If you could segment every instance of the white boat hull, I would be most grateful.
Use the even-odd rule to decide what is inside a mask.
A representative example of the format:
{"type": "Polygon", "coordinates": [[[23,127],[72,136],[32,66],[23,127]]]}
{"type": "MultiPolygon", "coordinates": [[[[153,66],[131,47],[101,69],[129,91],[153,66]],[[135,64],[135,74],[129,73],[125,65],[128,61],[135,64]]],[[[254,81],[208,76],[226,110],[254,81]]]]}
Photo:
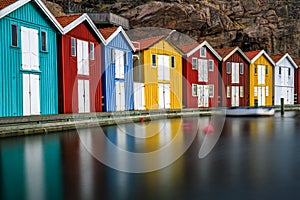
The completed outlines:
{"type": "Polygon", "coordinates": [[[226,110],[226,115],[229,116],[273,116],[275,114],[275,110],[272,108],[256,108],[251,107],[247,108],[231,108],[226,110]]]}

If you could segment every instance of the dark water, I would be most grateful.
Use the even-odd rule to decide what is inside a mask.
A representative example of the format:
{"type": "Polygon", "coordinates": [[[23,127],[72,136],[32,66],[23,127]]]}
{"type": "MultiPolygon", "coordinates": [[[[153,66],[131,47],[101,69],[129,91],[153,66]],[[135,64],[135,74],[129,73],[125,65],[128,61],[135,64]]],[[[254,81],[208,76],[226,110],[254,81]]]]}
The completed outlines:
{"type": "MultiPolygon", "coordinates": [[[[115,170],[101,163],[89,153],[76,131],[45,135],[0,139],[0,199],[82,199],[300,199],[300,118],[290,117],[282,118],[278,116],[269,118],[227,118],[221,136],[212,151],[203,159],[198,158],[199,149],[203,141],[203,134],[200,130],[193,139],[191,131],[195,119],[180,120],[182,119],[163,120],[150,123],[139,124],[143,129],[143,133],[140,129],[135,133],[133,124],[118,126],[103,127],[103,131],[112,143],[123,149],[130,151],[147,153],[159,149],[178,135],[179,141],[175,148],[183,148],[183,144],[192,139],[192,144],[182,156],[169,166],[156,171],[145,173],[128,173],[115,170]],[[147,139],[133,137],[129,135],[122,134],[122,127],[136,134],[144,135],[147,139]],[[154,132],[161,134],[150,135],[154,132]]],[[[96,150],[105,151],[109,157],[110,152],[105,143],[98,142],[91,137],[90,142],[96,145],[96,150]]],[[[125,158],[116,156],[119,164],[130,165],[125,158]]],[[[205,117],[199,119],[201,126],[207,124],[209,119],[205,117]]],[[[90,134],[94,129],[86,129],[86,135],[90,134]]],[[[156,159],[148,162],[158,162],[156,159]]]]}

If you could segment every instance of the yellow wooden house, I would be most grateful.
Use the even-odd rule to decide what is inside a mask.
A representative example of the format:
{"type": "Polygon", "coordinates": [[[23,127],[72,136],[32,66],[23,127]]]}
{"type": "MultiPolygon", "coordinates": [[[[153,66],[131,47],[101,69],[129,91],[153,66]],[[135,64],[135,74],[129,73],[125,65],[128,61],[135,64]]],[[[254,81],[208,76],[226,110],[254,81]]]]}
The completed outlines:
{"type": "Polygon", "coordinates": [[[248,56],[248,57],[251,62],[250,64],[249,71],[249,102],[250,106],[269,106],[273,105],[273,71],[275,64],[274,62],[267,53],[263,50],[258,50],[256,51],[252,51],[244,53],[248,56]]]}
{"type": "Polygon", "coordinates": [[[165,36],[158,36],[156,37],[147,38],[132,42],[138,50],[135,52],[134,65],[134,104],[135,110],[140,110],[144,109],[148,110],[163,109],[182,109],[182,57],[179,51],[175,48],[167,41],[165,40],[165,36]]]}

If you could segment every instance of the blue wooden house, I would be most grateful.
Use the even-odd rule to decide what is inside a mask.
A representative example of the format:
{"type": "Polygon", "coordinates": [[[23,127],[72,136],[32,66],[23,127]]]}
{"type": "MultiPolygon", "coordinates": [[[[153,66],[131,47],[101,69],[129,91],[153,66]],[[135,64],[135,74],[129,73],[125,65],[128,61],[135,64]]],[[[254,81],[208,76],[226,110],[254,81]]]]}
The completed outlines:
{"type": "Polygon", "coordinates": [[[43,3],[39,0],[8,0],[0,2],[0,30],[1,34],[0,41],[1,46],[0,51],[0,76],[1,80],[0,87],[0,117],[7,116],[15,116],[49,114],[54,114],[58,113],[58,91],[57,68],[57,42],[56,40],[57,34],[62,32],[62,28],[43,3]]]}
{"type": "Polygon", "coordinates": [[[131,41],[121,26],[120,27],[104,28],[99,29],[99,30],[105,39],[107,45],[103,47],[102,54],[102,71],[102,83],[103,87],[102,92],[104,98],[103,105],[103,111],[110,112],[114,111],[133,110],[134,108],[133,81],[133,68],[132,53],[135,49],[131,41]]]}

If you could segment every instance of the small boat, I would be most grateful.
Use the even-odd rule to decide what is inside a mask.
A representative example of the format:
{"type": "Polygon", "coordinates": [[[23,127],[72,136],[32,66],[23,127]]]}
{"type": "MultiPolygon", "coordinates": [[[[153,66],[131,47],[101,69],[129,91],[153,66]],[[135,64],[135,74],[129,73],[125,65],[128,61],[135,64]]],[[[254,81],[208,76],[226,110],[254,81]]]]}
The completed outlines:
{"type": "Polygon", "coordinates": [[[238,116],[236,117],[243,116],[273,116],[275,114],[275,110],[273,108],[269,107],[236,107],[234,108],[230,108],[226,109],[226,115],[229,116],[238,116]]]}

